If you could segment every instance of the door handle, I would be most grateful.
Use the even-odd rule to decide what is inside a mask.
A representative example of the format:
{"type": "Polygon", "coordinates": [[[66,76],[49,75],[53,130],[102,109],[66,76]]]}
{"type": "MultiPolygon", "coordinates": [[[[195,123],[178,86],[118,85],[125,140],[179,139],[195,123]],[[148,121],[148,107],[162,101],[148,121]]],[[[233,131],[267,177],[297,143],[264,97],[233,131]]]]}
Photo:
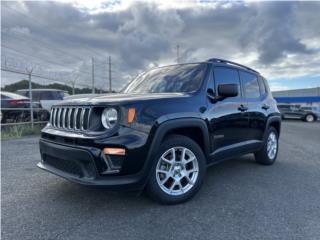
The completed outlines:
{"type": "Polygon", "coordinates": [[[263,104],[261,107],[262,109],[267,110],[271,107],[270,106],[266,104],[263,104]]]}
{"type": "Polygon", "coordinates": [[[245,106],[241,104],[238,108],[239,111],[243,112],[248,110],[248,107],[245,106]]]}

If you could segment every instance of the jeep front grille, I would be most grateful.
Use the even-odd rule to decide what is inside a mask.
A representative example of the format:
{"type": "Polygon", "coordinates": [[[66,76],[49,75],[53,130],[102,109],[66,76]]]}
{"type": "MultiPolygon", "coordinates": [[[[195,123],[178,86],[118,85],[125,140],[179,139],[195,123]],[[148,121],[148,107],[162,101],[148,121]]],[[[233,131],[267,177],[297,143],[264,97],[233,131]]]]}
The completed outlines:
{"type": "Polygon", "coordinates": [[[53,107],[51,111],[50,120],[50,124],[55,128],[68,130],[79,131],[86,131],[90,129],[90,122],[92,110],[92,108],[90,107],[58,106],[60,107],[53,107]]]}

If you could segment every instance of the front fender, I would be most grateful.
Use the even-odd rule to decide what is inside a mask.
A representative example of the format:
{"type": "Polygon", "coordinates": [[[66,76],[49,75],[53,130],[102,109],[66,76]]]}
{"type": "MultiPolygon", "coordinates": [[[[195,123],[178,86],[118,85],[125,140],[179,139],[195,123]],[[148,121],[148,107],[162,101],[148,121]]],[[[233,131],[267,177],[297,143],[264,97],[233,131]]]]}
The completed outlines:
{"type": "Polygon", "coordinates": [[[143,172],[148,172],[147,177],[145,182],[147,183],[151,173],[151,171],[147,171],[153,168],[153,164],[156,164],[155,157],[158,149],[166,134],[170,131],[175,129],[191,127],[195,127],[199,128],[202,132],[205,152],[204,153],[207,158],[209,155],[209,134],[207,125],[204,120],[197,118],[181,118],[179,119],[169,120],[165,121],[160,124],[156,124],[151,131],[150,137],[152,138],[150,146],[145,165],[144,166],[143,172]]]}

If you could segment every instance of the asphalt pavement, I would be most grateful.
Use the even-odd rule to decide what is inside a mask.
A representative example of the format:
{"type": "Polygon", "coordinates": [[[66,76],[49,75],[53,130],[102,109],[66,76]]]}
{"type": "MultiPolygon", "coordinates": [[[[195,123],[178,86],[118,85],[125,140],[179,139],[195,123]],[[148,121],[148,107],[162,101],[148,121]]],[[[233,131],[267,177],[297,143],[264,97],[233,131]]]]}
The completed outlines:
{"type": "Polygon", "coordinates": [[[308,123],[297,121],[284,121],[280,138],[280,150],[277,162],[271,166],[263,166],[256,164],[252,155],[248,155],[219,164],[208,169],[206,180],[198,195],[189,202],[173,206],[163,206],[149,200],[145,195],[134,192],[111,192],[101,189],[90,188],[75,184],[38,169],[35,164],[40,160],[37,137],[2,141],[1,165],[1,212],[1,236],[3,240],[8,239],[105,239],[216,239],[230,240],[241,239],[304,239],[320,240],[320,122],[308,123]]]}

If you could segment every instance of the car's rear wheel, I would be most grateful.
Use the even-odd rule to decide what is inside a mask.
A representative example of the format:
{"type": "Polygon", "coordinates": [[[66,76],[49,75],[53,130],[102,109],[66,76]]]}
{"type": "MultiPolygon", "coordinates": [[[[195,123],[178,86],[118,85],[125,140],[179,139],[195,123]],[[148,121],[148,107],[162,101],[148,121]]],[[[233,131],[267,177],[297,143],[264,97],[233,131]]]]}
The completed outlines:
{"type": "Polygon", "coordinates": [[[316,120],[315,119],[314,115],[310,114],[308,114],[305,116],[305,120],[308,122],[312,122],[316,120]]]}
{"type": "Polygon", "coordinates": [[[279,150],[278,143],[278,133],[274,127],[270,127],[268,130],[266,139],[265,140],[262,148],[259,152],[255,153],[255,158],[258,163],[265,165],[272,165],[275,161],[277,157],[278,153],[278,148],[279,150]]]}
{"type": "Polygon", "coordinates": [[[204,154],[198,144],[189,138],[177,135],[172,135],[164,141],[161,145],[157,155],[157,160],[153,167],[147,188],[149,195],[155,200],[164,204],[175,204],[183,202],[193,197],[200,188],[205,175],[206,167],[204,154]]]}

